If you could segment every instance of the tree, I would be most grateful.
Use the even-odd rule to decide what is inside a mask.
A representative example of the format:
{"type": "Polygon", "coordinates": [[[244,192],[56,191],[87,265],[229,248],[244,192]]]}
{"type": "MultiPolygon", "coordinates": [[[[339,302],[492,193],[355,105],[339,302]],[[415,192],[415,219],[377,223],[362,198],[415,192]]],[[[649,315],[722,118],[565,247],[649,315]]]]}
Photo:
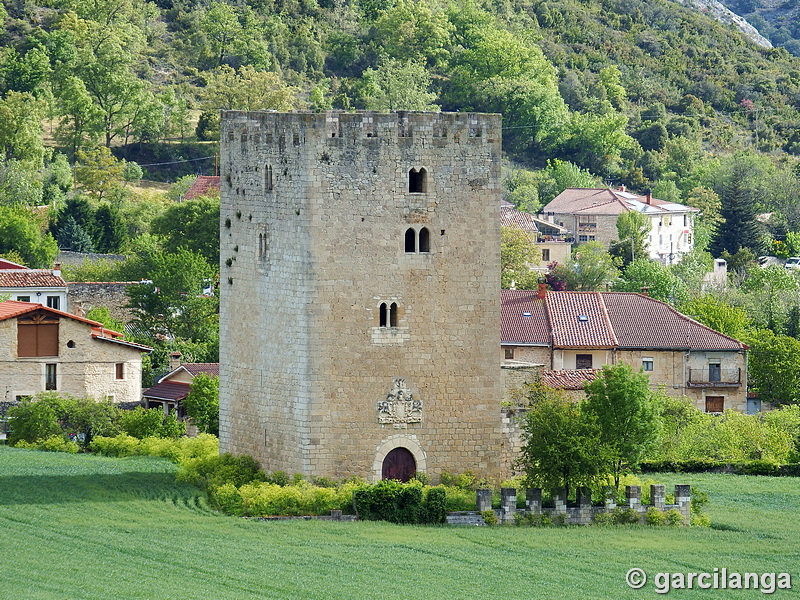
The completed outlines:
{"type": "Polygon", "coordinates": [[[448,55],[447,49],[450,45],[450,38],[454,28],[444,13],[434,13],[427,2],[401,0],[383,11],[375,21],[374,30],[377,43],[387,55],[402,61],[406,61],[433,66],[443,63],[448,55]]]}
{"type": "Polygon", "coordinates": [[[659,423],[659,404],[655,394],[650,389],[648,376],[643,373],[634,373],[631,367],[623,363],[615,365],[604,365],[597,379],[585,385],[586,399],[581,406],[581,410],[595,417],[600,429],[600,439],[611,461],[614,484],[618,488],[621,475],[634,469],[649,450],[658,445],[659,423]]]}
{"type": "Polygon", "coordinates": [[[516,466],[524,471],[526,483],[529,487],[540,486],[548,489],[565,488],[568,496],[571,488],[583,485],[590,485],[608,474],[610,465],[600,443],[601,432],[596,420],[558,392],[547,387],[539,381],[527,385],[525,393],[529,402],[521,419],[522,437],[522,447],[516,466]]]}
{"type": "Polygon", "coordinates": [[[750,348],[748,358],[748,370],[750,389],[758,393],[761,401],[776,404],[800,404],[800,341],[788,336],[778,335],[768,330],[758,330],[750,334],[746,340],[750,348]]]}
{"type": "Polygon", "coordinates": [[[757,179],[758,166],[752,161],[740,156],[733,159],[716,190],[721,197],[722,206],[721,213],[722,222],[717,228],[711,247],[712,254],[720,257],[723,251],[734,254],[742,248],[749,248],[758,256],[762,246],[761,229],[756,218],[756,205],[758,189],[754,189],[753,181],[757,179]]]}
{"type": "Polygon", "coordinates": [[[183,247],[204,256],[210,265],[216,267],[219,263],[220,256],[219,243],[220,202],[218,197],[202,197],[170,205],[162,214],[153,219],[150,227],[153,234],[164,236],[163,245],[167,251],[174,252],[183,247]]]}
{"type": "Polygon", "coordinates": [[[679,306],[680,312],[721,333],[737,339],[742,339],[746,334],[750,326],[750,320],[745,309],[727,303],[713,295],[706,295],[686,301],[679,306]]]}
{"type": "Polygon", "coordinates": [[[95,212],[96,238],[96,243],[95,247],[96,251],[103,253],[112,253],[117,252],[125,245],[128,236],[125,222],[117,208],[107,202],[103,202],[95,212]]]}
{"type": "Polygon", "coordinates": [[[29,94],[11,91],[7,93],[5,98],[0,98],[0,162],[10,160],[18,160],[28,163],[33,168],[42,168],[45,151],[42,137],[43,133],[41,123],[44,116],[45,103],[29,94]]]}
{"type": "Polygon", "coordinates": [[[434,103],[437,95],[429,91],[431,84],[431,78],[425,67],[421,64],[410,61],[402,62],[393,58],[387,58],[382,61],[376,69],[365,69],[361,79],[361,92],[364,102],[365,108],[369,110],[388,111],[406,110],[419,111],[437,111],[441,108],[434,103]]]}
{"type": "Polygon", "coordinates": [[[239,20],[239,10],[231,4],[216,1],[211,3],[209,8],[201,18],[200,27],[210,42],[210,47],[216,58],[216,66],[221,66],[230,47],[239,43],[243,33],[243,28],[239,20]]]}
{"type": "Polygon", "coordinates": [[[118,160],[107,147],[102,146],[91,150],[79,150],[77,154],[78,163],[75,167],[75,181],[76,185],[101,201],[106,196],[111,194],[123,185],[123,175],[125,171],[125,161],[118,160]]]}
{"type": "Polygon", "coordinates": [[[602,289],[617,278],[619,274],[617,267],[619,261],[608,254],[601,242],[593,241],[581,245],[573,251],[572,257],[563,265],[559,265],[553,270],[557,270],[556,276],[564,279],[567,290],[590,291],[602,289]]]}
{"type": "Polygon", "coordinates": [[[112,316],[108,307],[104,306],[96,306],[87,311],[86,316],[87,319],[99,322],[103,324],[105,328],[120,333],[125,333],[125,327],[124,323],[116,319],[112,316]]]}
{"type": "Polygon", "coordinates": [[[298,107],[298,88],[285,84],[278,73],[263,71],[257,71],[251,66],[243,66],[237,72],[226,64],[206,75],[206,86],[201,93],[203,107],[207,110],[260,110],[271,109],[281,111],[293,110],[298,107]]]}
{"type": "Polygon", "coordinates": [[[642,292],[643,288],[647,288],[646,294],[653,298],[676,306],[688,298],[688,291],[683,281],[673,274],[669,267],[646,257],[642,257],[629,264],[623,271],[621,276],[613,284],[613,291],[630,292],[642,292]]]}
{"type": "Polygon", "coordinates": [[[87,253],[94,252],[95,248],[91,237],[81,225],[79,225],[71,215],[67,215],[59,224],[58,235],[58,245],[60,249],[66,250],[74,252],[87,253]]]}
{"type": "Polygon", "coordinates": [[[130,411],[122,411],[119,420],[119,425],[123,432],[140,440],[148,437],[175,438],[185,434],[186,430],[185,424],[179,422],[174,414],[165,414],[161,408],[144,409],[141,405],[130,411]]]}
{"type": "Polygon", "coordinates": [[[190,391],[183,403],[187,414],[195,424],[200,432],[211,433],[219,436],[219,379],[204,373],[200,373],[194,377],[190,386],[190,391]]]}
{"type": "Polygon", "coordinates": [[[624,267],[635,261],[637,257],[644,258],[648,256],[645,246],[645,241],[653,228],[650,218],[644,214],[636,211],[631,211],[620,214],[616,223],[619,241],[612,243],[609,253],[613,256],[620,257],[624,267]]]}
{"type": "Polygon", "coordinates": [[[531,265],[540,262],[536,246],[529,233],[513,227],[502,227],[501,232],[501,289],[510,289],[512,285],[518,289],[536,289],[537,273],[531,270],[531,265]]]}
{"type": "Polygon", "coordinates": [[[8,207],[0,206],[0,253],[15,252],[22,257],[26,265],[32,268],[46,268],[51,267],[58,252],[58,246],[54,238],[48,233],[44,233],[36,217],[27,209],[20,207],[8,207]]]}

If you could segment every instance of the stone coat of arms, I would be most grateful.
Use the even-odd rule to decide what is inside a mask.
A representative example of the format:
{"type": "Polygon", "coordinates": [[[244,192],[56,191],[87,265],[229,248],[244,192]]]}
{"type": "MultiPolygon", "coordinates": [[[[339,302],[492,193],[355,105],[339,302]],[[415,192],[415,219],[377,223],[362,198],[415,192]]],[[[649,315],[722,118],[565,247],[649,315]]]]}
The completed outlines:
{"type": "Polygon", "coordinates": [[[385,425],[391,424],[395,429],[406,429],[409,423],[421,423],[422,400],[414,400],[412,392],[406,387],[405,379],[395,377],[393,386],[386,399],[377,403],[378,415],[378,423],[385,425]]]}

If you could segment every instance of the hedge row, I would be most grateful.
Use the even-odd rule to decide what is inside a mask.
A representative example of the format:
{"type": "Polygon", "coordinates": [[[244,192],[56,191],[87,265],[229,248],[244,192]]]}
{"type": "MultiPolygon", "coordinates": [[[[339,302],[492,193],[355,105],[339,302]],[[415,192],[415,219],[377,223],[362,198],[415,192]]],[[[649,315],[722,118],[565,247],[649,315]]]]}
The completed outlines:
{"type": "Polygon", "coordinates": [[[800,463],[780,464],[765,460],[757,460],[738,462],[719,461],[707,459],[697,459],[695,460],[673,460],[643,461],[640,466],[642,472],[661,472],[694,473],[706,472],[742,475],[790,476],[795,477],[800,476],[800,463]]]}

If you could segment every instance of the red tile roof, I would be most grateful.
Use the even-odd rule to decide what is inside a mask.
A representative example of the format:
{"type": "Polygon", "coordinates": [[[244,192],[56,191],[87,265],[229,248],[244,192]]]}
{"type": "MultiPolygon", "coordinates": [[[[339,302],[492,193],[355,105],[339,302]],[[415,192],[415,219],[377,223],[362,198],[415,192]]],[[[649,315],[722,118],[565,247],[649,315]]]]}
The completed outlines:
{"type": "Polygon", "coordinates": [[[520,211],[509,203],[505,202],[500,206],[501,226],[506,227],[514,227],[533,234],[538,233],[538,228],[534,219],[533,215],[520,211]]]}
{"type": "Polygon", "coordinates": [[[62,277],[54,275],[52,270],[42,269],[25,269],[11,268],[9,269],[0,269],[0,287],[24,288],[29,287],[57,287],[66,288],[66,284],[62,277]]]}
{"type": "Polygon", "coordinates": [[[190,385],[185,383],[166,381],[157,384],[143,392],[143,397],[159,400],[164,400],[179,401],[184,399],[188,396],[190,389],[190,385]]]}
{"type": "Polygon", "coordinates": [[[742,343],[722,334],[680,313],[668,305],[652,298],[634,293],[598,292],[560,292],[548,291],[545,300],[536,299],[536,292],[524,290],[503,290],[501,294],[501,345],[551,345],[555,348],[625,348],[715,350],[739,351],[748,347],[742,343]]]}
{"type": "Polygon", "coordinates": [[[219,377],[219,363],[184,363],[180,365],[189,372],[193,377],[200,373],[204,373],[215,377],[219,377]]]}
{"type": "Polygon", "coordinates": [[[543,383],[549,387],[556,389],[573,390],[583,390],[585,383],[590,382],[596,379],[601,370],[599,369],[577,369],[573,370],[545,370],[541,372],[541,378],[543,383]]]}
{"type": "Polygon", "coordinates": [[[27,269],[27,267],[13,262],[6,259],[0,258],[0,269],[27,269]]]}
{"type": "Polygon", "coordinates": [[[188,200],[207,195],[213,191],[220,191],[220,176],[204,176],[200,175],[194,182],[183,196],[184,200],[188,200]]]}
{"type": "Polygon", "coordinates": [[[568,188],[541,209],[541,213],[575,214],[573,213],[613,215],[619,214],[633,210],[650,213],[691,212],[699,212],[698,209],[654,198],[648,203],[647,197],[624,191],[607,188],[600,189],[590,188],[568,188]]]}

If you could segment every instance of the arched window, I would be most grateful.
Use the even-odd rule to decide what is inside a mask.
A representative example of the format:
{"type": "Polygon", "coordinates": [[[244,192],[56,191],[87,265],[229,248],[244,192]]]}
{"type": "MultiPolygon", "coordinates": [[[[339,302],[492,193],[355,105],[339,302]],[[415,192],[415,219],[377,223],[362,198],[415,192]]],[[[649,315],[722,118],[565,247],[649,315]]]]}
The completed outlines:
{"type": "Polygon", "coordinates": [[[419,171],[413,168],[409,172],[409,193],[425,193],[427,190],[427,172],[424,168],[420,168],[419,171]]]}
{"type": "Polygon", "coordinates": [[[381,303],[379,311],[380,311],[379,320],[380,327],[387,327],[387,307],[386,303],[381,303]]]}
{"type": "Polygon", "coordinates": [[[397,320],[398,308],[396,303],[392,303],[390,307],[390,315],[389,319],[390,327],[397,327],[397,320]]]}
{"type": "Polygon", "coordinates": [[[430,234],[427,228],[423,227],[419,233],[419,252],[430,252],[430,234]]]}
{"type": "Polygon", "coordinates": [[[416,252],[416,231],[412,228],[408,228],[405,233],[405,252],[410,253],[416,252]]]}

